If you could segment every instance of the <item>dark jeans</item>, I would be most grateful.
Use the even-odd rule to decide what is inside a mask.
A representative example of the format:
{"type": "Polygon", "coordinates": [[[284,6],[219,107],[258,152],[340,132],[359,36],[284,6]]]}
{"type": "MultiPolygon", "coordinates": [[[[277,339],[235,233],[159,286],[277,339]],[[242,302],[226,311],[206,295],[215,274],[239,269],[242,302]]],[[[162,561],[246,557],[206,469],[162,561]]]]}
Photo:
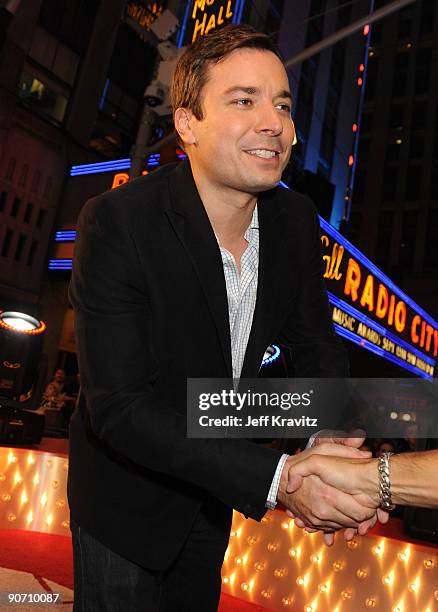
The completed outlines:
{"type": "Polygon", "coordinates": [[[118,555],[100,543],[71,520],[74,563],[74,612],[216,612],[219,603],[221,584],[220,573],[224,555],[228,543],[232,512],[217,500],[204,505],[199,512],[189,536],[173,565],[169,569],[162,571],[151,571],[143,568],[118,555]]]}

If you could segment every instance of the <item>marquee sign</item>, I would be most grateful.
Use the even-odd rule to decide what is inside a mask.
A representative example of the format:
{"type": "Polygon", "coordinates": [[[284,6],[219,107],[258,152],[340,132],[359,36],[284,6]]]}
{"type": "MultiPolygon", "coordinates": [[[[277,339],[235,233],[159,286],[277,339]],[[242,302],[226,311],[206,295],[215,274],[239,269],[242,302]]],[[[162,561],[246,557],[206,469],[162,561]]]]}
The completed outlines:
{"type": "Polygon", "coordinates": [[[432,377],[438,352],[438,323],[414,302],[355,247],[325,221],[321,219],[321,238],[324,267],[324,276],[331,304],[333,308],[333,320],[336,330],[339,334],[411,371],[416,374],[427,378],[432,377]]]}
{"type": "Polygon", "coordinates": [[[244,4],[244,0],[188,0],[184,17],[178,39],[178,48],[190,44],[195,41],[197,37],[206,35],[212,30],[230,23],[240,23],[242,13],[244,4]]]}

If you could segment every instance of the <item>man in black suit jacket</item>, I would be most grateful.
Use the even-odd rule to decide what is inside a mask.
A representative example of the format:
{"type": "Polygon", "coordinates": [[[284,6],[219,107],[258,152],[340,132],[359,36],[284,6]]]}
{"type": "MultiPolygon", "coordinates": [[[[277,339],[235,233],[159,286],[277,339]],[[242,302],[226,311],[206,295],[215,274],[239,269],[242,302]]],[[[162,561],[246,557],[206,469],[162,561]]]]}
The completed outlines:
{"type": "MultiPolygon", "coordinates": [[[[190,160],[167,166],[87,202],[79,216],[70,297],[75,313],[81,389],[70,432],[70,463],[68,488],[74,547],[76,611],[157,610],[216,610],[220,592],[220,569],[228,539],[233,508],[258,521],[278,499],[311,527],[324,529],[357,528],[362,520],[374,520],[375,508],[366,508],[349,496],[323,484],[318,478],[306,478],[298,492],[286,495],[288,471],[297,459],[242,439],[187,439],[186,434],[186,382],[188,378],[230,378],[236,374],[231,348],[228,298],[220,247],[232,255],[238,273],[248,242],[245,236],[257,205],[260,240],[256,303],[240,376],[256,378],[266,347],[276,338],[292,348],[297,376],[345,376],[348,370],[345,354],[333,331],[322,275],[318,217],[312,203],[301,195],[276,187],[290,155],[294,134],[286,72],[269,39],[247,27],[232,26],[201,39],[181,57],[174,79],[173,92],[175,127],[190,160]]],[[[335,451],[353,456],[360,451],[344,446],[335,451]]]]}

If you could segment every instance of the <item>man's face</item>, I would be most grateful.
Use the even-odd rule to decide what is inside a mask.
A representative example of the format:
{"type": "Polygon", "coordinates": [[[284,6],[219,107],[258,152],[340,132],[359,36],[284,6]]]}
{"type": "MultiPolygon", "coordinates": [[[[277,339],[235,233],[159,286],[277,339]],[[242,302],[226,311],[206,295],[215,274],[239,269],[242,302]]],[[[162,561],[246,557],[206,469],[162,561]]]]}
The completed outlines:
{"type": "Polygon", "coordinates": [[[54,379],[58,382],[63,382],[65,378],[65,374],[63,370],[58,370],[55,372],[54,379]]]}
{"type": "Polygon", "coordinates": [[[218,64],[210,66],[208,70],[208,80],[202,92],[203,119],[199,121],[192,116],[190,120],[190,127],[197,143],[189,148],[189,156],[193,167],[200,170],[200,175],[217,187],[248,193],[255,193],[272,188],[279,182],[284,168],[288,162],[295,133],[291,115],[291,102],[287,75],[283,65],[277,56],[269,51],[245,48],[234,51],[218,64]]]}

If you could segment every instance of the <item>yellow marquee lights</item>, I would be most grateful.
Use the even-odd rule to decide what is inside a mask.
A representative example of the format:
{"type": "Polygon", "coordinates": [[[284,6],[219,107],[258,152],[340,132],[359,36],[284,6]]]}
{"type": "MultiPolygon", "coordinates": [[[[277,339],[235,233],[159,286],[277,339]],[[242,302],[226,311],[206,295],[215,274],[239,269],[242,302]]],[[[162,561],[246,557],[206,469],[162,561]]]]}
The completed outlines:
{"type": "Polygon", "coordinates": [[[66,493],[68,463],[65,457],[56,456],[49,453],[24,449],[15,449],[0,447],[0,528],[10,528],[69,535],[69,511],[66,493]]]}
{"type": "MultiPolygon", "coordinates": [[[[395,612],[409,612],[414,609],[423,612],[437,611],[438,593],[438,550],[386,538],[368,535],[348,543],[338,534],[332,547],[324,547],[321,534],[309,534],[298,528],[278,509],[267,514],[260,523],[247,519],[239,513],[234,513],[232,529],[222,571],[222,587],[224,592],[272,610],[296,610],[345,612],[363,609],[376,609],[395,612]]],[[[69,535],[69,512],[66,494],[68,463],[65,458],[41,452],[0,447],[0,527],[69,535]]]]}
{"type": "Polygon", "coordinates": [[[361,609],[407,612],[418,610],[422,612],[437,610],[438,592],[438,550],[378,536],[367,535],[348,543],[338,534],[332,547],[325,547],[321,534],[307,534],[285,518],[284,512],[277,510],[268,513],[260,523],[247,519],[239,513],[234,513],[232,529],[234,535],[230,540],[223,566],[222,589],[231,595],[271,610],[354,612],[361,609]]]}

